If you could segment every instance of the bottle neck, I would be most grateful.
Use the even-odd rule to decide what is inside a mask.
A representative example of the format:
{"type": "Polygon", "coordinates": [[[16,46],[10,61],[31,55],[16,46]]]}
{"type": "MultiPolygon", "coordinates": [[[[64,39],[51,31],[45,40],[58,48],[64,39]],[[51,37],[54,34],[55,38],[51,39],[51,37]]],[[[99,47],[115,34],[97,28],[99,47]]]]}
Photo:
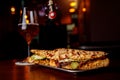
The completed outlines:
{"type": "Polygon", "coordinates": [[[56,17],[56,11],[54,11],[54,5],[53,0],[49,0],[48,5],[49,9],[48,16],[49,19],[55,19],[56,17]]]}

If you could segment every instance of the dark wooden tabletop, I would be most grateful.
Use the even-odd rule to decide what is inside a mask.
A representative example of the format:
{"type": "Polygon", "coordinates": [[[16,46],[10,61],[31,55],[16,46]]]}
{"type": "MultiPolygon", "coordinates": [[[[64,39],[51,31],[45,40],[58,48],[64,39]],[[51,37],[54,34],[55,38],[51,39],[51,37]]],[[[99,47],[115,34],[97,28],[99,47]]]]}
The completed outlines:
{"type": "Polygon", "coordinates": [[[0,60],[0,80],[120,80],[120,69],[119,69],[120,67],[119,60],[115,59],[116,60],[111,60],[110,63],[109,67],[99,69],[95,70],[88,71],[84,72],[80,72],[76,74],[72,73],[59,70],[55,70],[53,69],[40,66],[30,65],[32,66],[21,66],[15,65],[15,61],[17,60],[0,60]]]}

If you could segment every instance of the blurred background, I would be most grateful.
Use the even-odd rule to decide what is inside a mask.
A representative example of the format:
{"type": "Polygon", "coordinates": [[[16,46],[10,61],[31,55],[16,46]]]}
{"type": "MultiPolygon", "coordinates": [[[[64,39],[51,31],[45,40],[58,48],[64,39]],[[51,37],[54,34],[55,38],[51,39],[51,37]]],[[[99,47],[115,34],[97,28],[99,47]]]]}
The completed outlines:
{"type": "Polygon", "coordinates": [[[31,44],[31,48],[45,49],[66,48],[88,49],[91,50],[104,50],[109,52],[109,51],[113,50],[117,52],[119,50],[120,46],[120,21],[119,23],[120,15],[120,11],[119,0],[68,0],[53,0],[54,2],[54,12],[55,10],[57,17],[53,20],[49,20],[48,17],[48,10],[49,12],[48,4],[48,0],[0,0],[0,56],[3,57],[19,57],[21,56],[25,57],[27,52],[26,47],[27,49],[27,45],[25,41],[19,34],[17,31],[17,29],[19,18],[20,12],[21,10],[24,6],[36,9],[38,13],[38,15],[40,31],[39,35],[33,40],[31,44]],[[57,29],[56,33],[54,33],[54,29],[55,30],[57,29]]]}

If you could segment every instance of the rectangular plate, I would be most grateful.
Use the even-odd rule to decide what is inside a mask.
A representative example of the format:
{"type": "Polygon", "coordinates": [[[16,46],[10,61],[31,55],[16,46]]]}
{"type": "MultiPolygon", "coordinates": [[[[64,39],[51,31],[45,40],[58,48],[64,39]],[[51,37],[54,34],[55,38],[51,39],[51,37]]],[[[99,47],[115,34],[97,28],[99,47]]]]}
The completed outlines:
{"type": "Polygon", "coordinates": [[[89,70],[72,70],[60,68],[53,67],[49,66],[42,65],[38,64],[40,65],[35,65],[38,66],[49,69],[52,70],[50,69],[55,70],[63,72],[66,72],[74,75],[81,74],[81,73],[84,74],[91,73],[89,74],[93,73],[105,71],[110,69],[106,69],[109,67],[103,67],[89,70]]]}
{"type": "Polygon", "coordinates": [[[53,69],[56,70],[67,72],[74,73],[84,72],[86,70],[72,70],[61,68],[53,67],[44,65],[40,65],[39,63],[39,67],[40,66],[53,69]]]}

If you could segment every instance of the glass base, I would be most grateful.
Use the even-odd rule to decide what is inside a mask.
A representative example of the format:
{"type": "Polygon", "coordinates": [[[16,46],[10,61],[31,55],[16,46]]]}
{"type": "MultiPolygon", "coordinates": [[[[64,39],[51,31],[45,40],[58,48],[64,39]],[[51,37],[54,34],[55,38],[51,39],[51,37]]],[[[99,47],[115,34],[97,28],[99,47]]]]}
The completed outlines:
{"type": "Polygon", "coordinates": [[[15,61],[15,65],[23,66],[30,65],[34,65],[34,64],[26,62],[21,61],[17,61],[16,63],[15,61]]]}

